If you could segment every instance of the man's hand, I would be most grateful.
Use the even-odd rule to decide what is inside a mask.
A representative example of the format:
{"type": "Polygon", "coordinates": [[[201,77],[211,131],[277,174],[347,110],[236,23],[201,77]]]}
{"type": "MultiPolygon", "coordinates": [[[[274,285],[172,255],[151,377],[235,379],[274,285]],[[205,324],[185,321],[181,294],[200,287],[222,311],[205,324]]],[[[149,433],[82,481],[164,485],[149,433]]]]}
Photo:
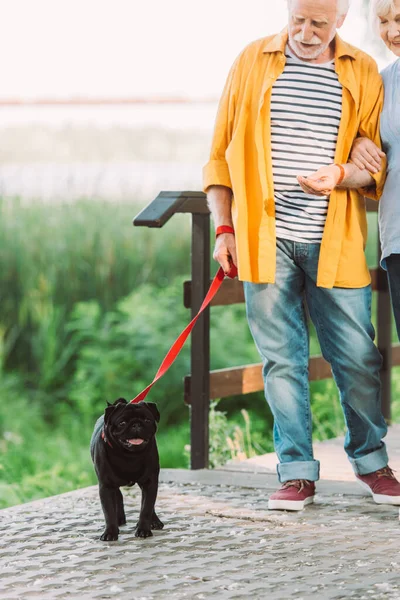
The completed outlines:
{"type": "Polygon", "coordinates": [[[297,179],[301,187],[306,194],[321,196],[328,196],[335,188],[340,178],[341,172],[338,166],[334,165],[328,165],[330,166],[323,167],[319,169],[314,173],[306,177],[299,175],[297,179]]]}
{"type": "Polygon", "coordinates": [[[237,265],[236,247],[236,243],[234,234],[230,233],[223,233],[217,237],[214,250],[213,257],[220,265],[223,269],[226,275],[228,274],[231,268],[232,264],[237,265]]]}
{"type": "Polygon", "coordinates": [[[369,138],[363,137],[359,137],[354,141],[351,153],[351,161],[361,170],[367,169],[371,173],[378,173],[382,167],[382,158],[385,158],[385,153],[373,142],[369,138]]]}
{"type": "MultiPolygon", "coordinates": [[[[233,227],[231,206],[232,204],[232,190],[224,186],[214,185],[207,190],[207,199],[209,207],[213,217],[215,228],[217,230],[219,226],[224,226],[233,227]]],[[[235,237],[233,233],[223,233],[217,236],[214,250],[213,257],[220,265],[227,276],[230,271],[233,263],[237,267],[236,242],[235,237]]]]}

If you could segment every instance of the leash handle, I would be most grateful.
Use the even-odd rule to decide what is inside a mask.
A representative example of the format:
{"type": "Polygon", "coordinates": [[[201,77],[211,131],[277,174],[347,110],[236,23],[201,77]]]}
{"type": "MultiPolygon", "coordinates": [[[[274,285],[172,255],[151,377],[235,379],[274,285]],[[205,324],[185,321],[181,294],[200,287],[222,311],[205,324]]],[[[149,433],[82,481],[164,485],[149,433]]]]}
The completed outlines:
{"type": "MultiPolygon", "coordinates": [[[[220,267],[215,276],[200,308],[197,314],[185,328],[171,347],[161,364],[153,380],[146,388],[130,401],[130,403],[137,403],[143,400],[147,395],[153,385],[166,373],[177,357],[201,314],[205,310],[212,300],[221,286],[225,276],[224,270],[220,267]]],[[[233,263],[230,270],[226,275],[227,276],[232,279],[237,276],[237,268],[233,263]]]]}

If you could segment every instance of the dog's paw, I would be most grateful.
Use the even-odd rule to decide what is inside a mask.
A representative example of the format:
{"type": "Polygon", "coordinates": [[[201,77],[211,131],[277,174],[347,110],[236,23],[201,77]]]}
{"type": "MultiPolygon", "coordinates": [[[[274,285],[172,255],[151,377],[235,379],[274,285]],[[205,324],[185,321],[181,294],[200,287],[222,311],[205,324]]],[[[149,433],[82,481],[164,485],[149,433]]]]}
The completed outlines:
{"type": "Polygon", "coordinates": [[[153,517],[151,525],[151,529],[154,530],[160,530],[164,528],[164,523],[157,517],[153,517]]]}
{"type": "Polygon", "coordinates": [[[151,529],[146,528],[138,525],[135,531],[135,537],[142,538],[147,538],[153,536],[151,529]]]}
{"type": "Polygon", "coordinates": [[[117,541],[118,539],[119,529],[114,527],[108,527],[110,528],[106,528],[104,532],[100,538],[101,541],[117,541]]]}

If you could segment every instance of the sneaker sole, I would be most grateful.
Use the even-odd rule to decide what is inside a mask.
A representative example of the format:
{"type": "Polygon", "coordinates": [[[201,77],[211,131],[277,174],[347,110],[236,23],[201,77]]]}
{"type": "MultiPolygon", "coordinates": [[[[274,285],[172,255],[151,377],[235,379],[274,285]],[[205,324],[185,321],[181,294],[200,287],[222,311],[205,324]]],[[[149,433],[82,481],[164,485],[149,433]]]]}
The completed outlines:
{"type": "Polygon", "coordinates": [[[391,505],[400,506],[400,496],[393,496],[378,494],[374,494],[368,485],[362,481],[356,478],[357,483],[366,491],[371,495],[375,503],[380,504],[387,504],[391,505]]]}
{"type": "Polygon", "coordinates": [[[300,501],[280,500],[268,500],[268,510],[277,510],[298,511],[302,510],[305,506],[314,502],[314,497],[309,497],[304,500],[300,501]]]}

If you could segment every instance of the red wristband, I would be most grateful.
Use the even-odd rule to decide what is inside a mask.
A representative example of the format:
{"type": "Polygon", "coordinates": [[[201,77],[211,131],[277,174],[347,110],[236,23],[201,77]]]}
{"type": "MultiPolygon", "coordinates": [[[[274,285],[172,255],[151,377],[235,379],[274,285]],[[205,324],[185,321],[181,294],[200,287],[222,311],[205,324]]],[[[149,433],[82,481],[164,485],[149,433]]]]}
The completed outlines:
{"type": "Polygon", "coordinates": [[[222,226],[217,227],[215,234],[216,239],[219,235],[220,235],[224,233],[229,233],[234,234],[235,232],[233,227],[224,225],[222,226]]]}
{"type": "Polygon", "coordinates": [[[343,180],[345,176],[345,170],[342,165],[335,163],[336,164],[334,165],[338,167],[340,171],[340,175],[339,179],[336,184],[337,185],[339,185],[343,180]]]}

